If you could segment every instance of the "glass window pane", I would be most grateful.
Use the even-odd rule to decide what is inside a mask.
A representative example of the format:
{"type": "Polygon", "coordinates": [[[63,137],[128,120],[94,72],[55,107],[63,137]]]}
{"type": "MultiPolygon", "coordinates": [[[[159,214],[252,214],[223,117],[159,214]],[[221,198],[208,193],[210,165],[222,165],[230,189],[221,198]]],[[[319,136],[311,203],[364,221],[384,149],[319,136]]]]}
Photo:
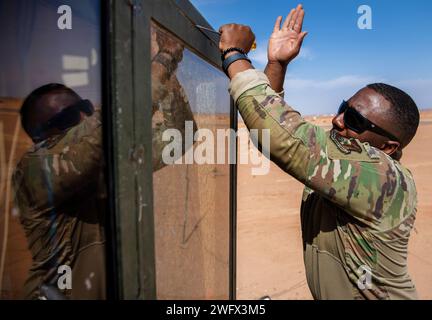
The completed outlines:
{"type": "Polygon", "coordinates": [[[105,297],[105,255],[104,220],[106,195],[103,177],[103,161],[101,119],[100,1],[96,0],[70,1],[0,0],[0,38],[2,42],[0,53],[0,292],[0,298],[7,299],[29,298],[38,299],[43,296],[50,298],[96,299],[105,297]]]}
{"type": "Polygon", "coordinates": [[[153,23],[152,28],[152,47],[153,153],[154,175],[153,173],[157,285],[157,298],[162,299],[229,299],[229,221],[230,167],[227,161],[215,165],[217,129],[225,131],[230,128],[230,100],[228,92],[228,81],[225,75],[192,52],[183,43],[168,32],[153,23]],[[200,142],[189,143],[198,130],[207,137],[200,142]],[[168,152],[172,157],[167,156],[166,149],[173,145],[180,146],[181,152],[168,152]],[[163,141],[163,133],[170,133],[176,132],[174,140],[163,141]],[[197,158],[196,154],[201,154],[209,160],[203,164],[199,164],[201,158],[197,158]],[[164,160],[164,155],[172,160],[176,160],[176,165],[164,160]],[[202,146],[208,142],[208,148],[205,153],[202,146]]]}

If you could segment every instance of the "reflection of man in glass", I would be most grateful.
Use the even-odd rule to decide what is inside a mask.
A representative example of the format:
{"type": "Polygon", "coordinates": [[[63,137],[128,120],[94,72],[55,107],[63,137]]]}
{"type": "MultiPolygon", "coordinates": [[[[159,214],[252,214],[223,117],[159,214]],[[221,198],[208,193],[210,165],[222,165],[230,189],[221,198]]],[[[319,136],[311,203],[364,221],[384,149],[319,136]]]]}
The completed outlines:
{"type": "Polygon", "coordinates": [[[36,144],[22,157],[15,171],[13,180],[16,193],[16,202],[20,209],[20,219],[25,231],[33,261],[24,289],[26,298],[35,299],[40,298],[47,292],[41,292],[41,286],[55,293],[60,286],[64,295],[73,299],[105,299],[105,270],[104,227],[105,195],[103,185],[103,159],[100,117],[88,100],[83,100],[72,90],[60,84],[49,84],[35,90],[26,98],[20,111],[23,128],[36,144]],[[67,272],[58,268],[68,266],[72,269],[71,288],[68,284],[67,272]]]}
{"type": "MultiPolygon", "coordinates": [[[[23,157],[17,166],[14,175],[14,185],[16,193],[16,202],[20,209],[20,218],[26,234],[33,261],[25,287],[26,298],[37,299],[45,295],[44,287],[56,293],[60,277],[65,273],[58,268],[66,265],[72,268],[72,288],[61,291],[66,296],[73,299],[102,299],[106,297],[105,280],[104,216],[105,210],[105,194],[103,186],[103,157],[100,112],[95,112],[89,100],[82,100],[77,93],[61,84],[49,84],[35,90],[26,98],[21,109],[22,126],[35,144],[23,157]]],[[[152,64],[153,132],[153,167],[156,171],[164,166],[161,155],[163,149],[168,142],[162,142],[162,136],[165,129],[176,128],[185,136],[185,121],[193,121],[193,117],[186,94],[175,76],[176,69],[183,56],[183,46],[161,35],[156,40],[156,35],[152,32],[152,64]]],[[[197,125],[193,122],[194,132],[197,125]]]]}

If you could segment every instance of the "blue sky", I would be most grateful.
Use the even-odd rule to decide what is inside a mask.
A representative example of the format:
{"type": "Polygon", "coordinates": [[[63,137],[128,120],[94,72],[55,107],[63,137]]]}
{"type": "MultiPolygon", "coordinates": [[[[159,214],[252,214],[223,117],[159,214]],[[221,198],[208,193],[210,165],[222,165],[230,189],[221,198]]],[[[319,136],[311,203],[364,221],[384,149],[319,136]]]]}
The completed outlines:
{"type": "MultiPolygon", "coordinates": [[[[306,14],[304,28],[309,33],[305,40],[301,54],[289,67],[285,86],[287,102],[304,114],[330,114],[335,112],[342,99],[347,99],[368,83],[383,82],[397,86],[410,94],[421,108],[432,108],[432,1],[428,0],[400,1],[386,0],[366,0],[362,1],[350,0],[307,0],[302,1],[306,14]],[[372,30],[360,30],[356,24],[361,15],[356,12],[361,5],[369,5],[372,10],[372,30]]],[[[224,23],[239,23],[251,26],[257,38],[257,50],[250,54],[255,66],[260,69],[264,68],[267,59],[266,52],[268,39],[271,33],[277,15],[286,16],[288,12],[300,2],[287,0],[248,1],[244,0],[190,0],[216,30],[224,23]]]]}

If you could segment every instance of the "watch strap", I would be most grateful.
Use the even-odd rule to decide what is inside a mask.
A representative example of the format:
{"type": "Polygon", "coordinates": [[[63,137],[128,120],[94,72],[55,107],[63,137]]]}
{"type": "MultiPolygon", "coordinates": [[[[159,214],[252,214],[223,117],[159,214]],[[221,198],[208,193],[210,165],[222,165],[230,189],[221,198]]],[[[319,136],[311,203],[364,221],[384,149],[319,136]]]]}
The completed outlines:
{"type": "Polygon", "coordinates": [[[230,56],[223,61],[222,67],[225,73],[227,74],[229,72],[227,72],[230,65],[236,61],[241,60],[247,60],[250,64],[251,62],[251,61],[246,54],[241,53],[237,53],[231,56],[230,56]]]}

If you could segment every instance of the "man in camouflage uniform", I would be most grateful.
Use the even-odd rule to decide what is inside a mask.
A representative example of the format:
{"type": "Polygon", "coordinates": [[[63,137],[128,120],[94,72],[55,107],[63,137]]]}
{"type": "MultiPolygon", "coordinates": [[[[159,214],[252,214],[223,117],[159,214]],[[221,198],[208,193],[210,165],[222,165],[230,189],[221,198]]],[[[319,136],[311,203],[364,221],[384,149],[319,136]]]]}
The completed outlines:
{"type": "MultiPolygon", "coordinates": [[[[281,17],[276,23],[274,32],[270,41],[269,64],[265,74],[254,69],[247,60],[238,60],[229,66],[228,73],[231,79],[230,91],[248,129],[270,129],[270,146],[259,146],[270,149],[271,158],[279,167],[305,185],[301,210],[301,219],[305,269],[308,284],[314,299],[417,299],[415,287],[407,271],[408,240],[415,220],[417,199],[416,190],[412,174],[398,161],[401,155],[399,151],[408,144],[415,134],[420,119],[417,107],[410,97],[398,89],[384,84],[374,84],[362,89],[348,101],[348,108],[352,108],[390,134],[386,136],[371,130],[358,133],[347,127],[344,108],[333,120],[333,129],[327,133],[320,127],[307,122],[272,89],[280,90],[287,62],[291,61],[298,53],[305,34],[301,30],[304,13],[300,6],[290,13],[281,29],[281,17]],[[274,68],[272,64],[285,63],[274,68]]],[[[254,37],[249,27],[234,24],[221,27],[221,51],[234,46],[248,51],[253,43],[254,37]]]]}
{"type": "MultiPolygon", "coordinates": [[[[25,101],[21,110],[22,125],[35,144],[21,159],[14,173],[15,200],[20,209],[20,219],[25,231],[33,261],[24,290],[26,299],[35,299],[46,297],[45,286],[52,293],[72,299],[102,299],[106,298],[105,249],[105,235],[104,235],[106,196],[103,176],[104,172],[101,123],[100,112],[84,114],[80,109],[80,115],[62,130],[54,127],[41,130],[41,125],[45,124],[67,108],[83,101],[74,91],[60,84],[50,84],[34,90],[25,101]],[[58,268],[64,265],[70,266],[72,270],[72,290],[62,290],[60,295],[57,294],[58,268]]],[[[153,132],[153,170],[158,170],[165,166],[162,160],[162,149],[168,142],[162,141],[163,130],[174,127],[184,134],[185,121],[191,121],[195,124],[188,100],[175,74],[178,64],[182,59],[183,47],[156,37],[156,33],[152,32],[153,47],[152,62],[153,132]]]]}
{"type": "Polygon", "coordinates": [[[13,177],[16,204],[20,207],[20,220],[25,232],[33,261],[24,290],[26,299],[36,299],[47,296],[47,292],[41,292],[41,286],[48,286],[52,292],[58,291],[57,282],[59,277],[58,268],[64,265],[72,268],[72,290],[61,290],[66,297],[74,299],[105,299],[105,245],[104,226],[106,197],[103,178],[103,157],[101,125],[99,112],[86,115],[80,110],[76,110],[74,115],[69,115],[72,126],[63,131],[55,128],[44,130],[35,130],[69,106],[79,103],[81,99],[74,91],[62,85],[50,84],[34,90],[26,99],[21,109],[21,116],[23,127],[36,144],[23,157],[18,164],[13,177]],[[75,118],[78,111],[79,117],[75,118]]]}

